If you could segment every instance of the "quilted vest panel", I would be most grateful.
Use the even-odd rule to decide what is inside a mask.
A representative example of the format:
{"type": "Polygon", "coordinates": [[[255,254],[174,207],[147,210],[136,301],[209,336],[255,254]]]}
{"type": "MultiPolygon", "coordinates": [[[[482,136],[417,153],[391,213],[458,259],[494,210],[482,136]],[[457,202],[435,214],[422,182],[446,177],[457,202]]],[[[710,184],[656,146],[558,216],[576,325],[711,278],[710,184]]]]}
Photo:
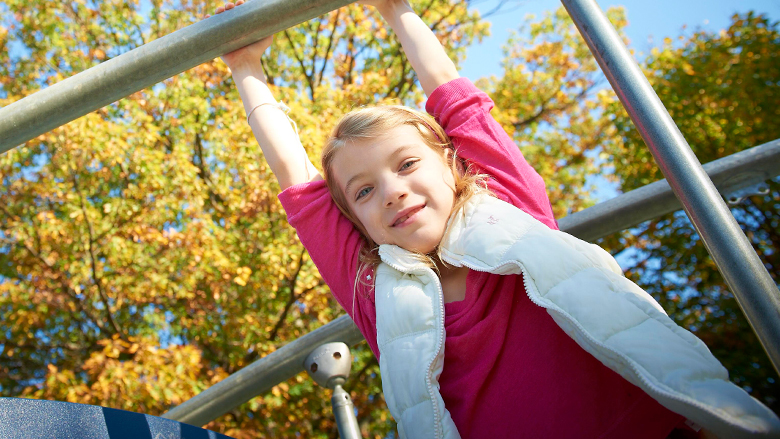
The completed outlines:
{"type": "Polygon", "coordinates": [[[398,424],[399,435],[403,438],[441,438],[454,439],[460,437],[440,394],[438,380],[443,369],[445,332],[443,298],[439,279],[433,271],[415,259],[407,252],[399,247],[383,245],[380,249],[380,255],[384,262],[378,266],[376,272],[375,299],[377,314],[377,339],[380,352],[380,368],[385,399],[392,415],[398,424]]]}

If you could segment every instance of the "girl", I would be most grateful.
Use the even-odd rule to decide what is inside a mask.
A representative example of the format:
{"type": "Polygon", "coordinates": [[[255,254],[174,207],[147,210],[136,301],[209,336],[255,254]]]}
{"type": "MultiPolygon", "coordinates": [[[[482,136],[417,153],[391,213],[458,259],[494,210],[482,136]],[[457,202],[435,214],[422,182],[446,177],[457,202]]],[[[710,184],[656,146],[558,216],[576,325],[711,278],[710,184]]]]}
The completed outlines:
{"type": "MultiPolygon", "coordinates": [[[[367,108],[348,114],[334,129],[321,157],[324,179],[308,159],[296,135],[268,89],[259,60],[271,37],[224,56],[237,84],[252,129],[283,191],[279,196],[291,222],[335,296],[360,329],[380,363],[385,398],[402,437],[663,438],[690,419],[727,438],[752,433],[776,434],[780,425],[775,415],[728,381],[724,370],[699,340],[674,325],[651,298],[620,275],[620,269],[606,253],[558,231],[541,177],[528,165],[513,142],[490,115],[492,101],[458,73],[434,35],[404,0],[375,0],[363,2],[375,6],[398,37],[428,99],[426,109],[435,118],[404,107],[367,108]],[[478,184],[483,175],[486,189],[478,184]]],[[[216,13],[235,7],[229,3],[216,13]]]]}

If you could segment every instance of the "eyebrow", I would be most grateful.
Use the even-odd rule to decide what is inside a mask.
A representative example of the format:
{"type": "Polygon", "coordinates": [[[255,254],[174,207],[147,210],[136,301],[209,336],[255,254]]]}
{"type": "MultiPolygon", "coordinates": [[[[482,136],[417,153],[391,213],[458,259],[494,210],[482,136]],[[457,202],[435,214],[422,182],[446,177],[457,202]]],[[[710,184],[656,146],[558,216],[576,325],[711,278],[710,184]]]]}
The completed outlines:
{"type": "MultiPolygon", "coordinates": [[[[348,195],[350,186],[356,181],[364,177],[370,173],[367,172],[362,172],[349,179],[345,187],[344,191],[345,195],[348,195]]],[[[415,145],[403,145],[396,148],[394,152],[387,158],[391,159],[396,156],[404,152],[404,151],[415,147],[415,145]]]]}
{"type": "Polygon", "coordinates": [[[361,178],[366,175],[367,175],[367,172],[363,172],[356,175],[351,178],[347,183],[345,187],[344,192],[347,196],[350,192],[349,191],[350,186],[357,180],[361,178]]]}

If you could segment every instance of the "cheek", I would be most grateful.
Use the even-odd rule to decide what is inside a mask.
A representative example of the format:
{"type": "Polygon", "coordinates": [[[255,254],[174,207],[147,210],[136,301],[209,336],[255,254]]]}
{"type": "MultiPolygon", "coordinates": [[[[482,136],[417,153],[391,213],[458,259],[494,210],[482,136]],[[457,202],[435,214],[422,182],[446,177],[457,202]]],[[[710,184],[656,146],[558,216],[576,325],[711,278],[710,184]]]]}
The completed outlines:
{"type": "Polygon", "coordinates": [[[452,191],[453,197],[456,190],[455,178],[452,173],[450,169],[446,168],[442,171],[441,177],[444,185],[448,187],[452,191]]]}
{"type": "Polygon", "coordinates": [[[357,219],[362,225],[363,233],[367,235],[376,243],[382,243],[383,233],[381,226],[381,222],[369,209],[363,209],[359,210],[353,210],[357,219]]]}
{"type": "Polygon", "coordinates": [[[455,191],[455,177],[452,170],[443,158],[439,158],[439,162],[437,164],[438,170],[432,172],[435,174],[437,180],[441,182],[448,187],[453,191],[455,191]]]}

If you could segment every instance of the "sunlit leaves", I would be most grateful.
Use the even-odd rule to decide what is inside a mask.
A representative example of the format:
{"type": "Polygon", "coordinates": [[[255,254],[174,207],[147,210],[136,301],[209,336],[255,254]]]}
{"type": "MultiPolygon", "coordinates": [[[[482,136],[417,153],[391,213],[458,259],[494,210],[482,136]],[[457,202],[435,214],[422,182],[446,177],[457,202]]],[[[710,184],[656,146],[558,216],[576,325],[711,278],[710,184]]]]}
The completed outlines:
{"type": "MultiPolygon", "coordinates": [[[[524,32],[514,34],[504,47],[503,76],[481,81],[479,85],[488,90],[496,103],[495,117],[515,139],[526,158],[545,179],[556,217],[580,210],[592,204],[588,177],[602,172],[597,155],[614,136],[614,127],[604,114],[605,108],[615,100],[614,94],[604,88],[606,82],[588,48],[563,7],[537,20],[532,18],[524,32]]],[[[620,30],[626,24],[623,9],[613,9],[607,13],[615,26],[620,30]]]]}
{"type": "MultiPolygon", "coordinates": [[[[341,312],[289,224],[276,196],[279,189],[246,122],[244,111],[225,64],[216,59],[43,135],[0,157],[0,328],[4,340],[0,354],[0,392],[5,396],[27,396],[102,405],[159,415],[253,361],[336,318],[341,312]]],[[[395,39],[374,11],[354,4],[281,33],[263,61],[277,96],[291,107],[304,145],[316,164],[324,137],[342,114],[357,106],[386,100],[418,105],[423,97],[395,39]]],[[[16,49],[0,52],[1,105],[13,102],[32,92],[199,20],[216,5],[185,1],[82,1],[62,3],[7,1],[8,25],[0,30],[0,41],[16,49]]],[[[289,437],[300,431],[308,437],[328,437],[336,431],[327,392],[302,374],[208,425],[233,437],[289,437]]],[[[383,404],[376,360],[364,344],[353,349],[356,361],[348,389],[353,393],[365,435],[384,436],[394,425],[383,404]]],[[[487,25],[463,4],[438,1],[417,5],[453,57],[462,57],[467,44],[487,33],[487,25]]]]}

